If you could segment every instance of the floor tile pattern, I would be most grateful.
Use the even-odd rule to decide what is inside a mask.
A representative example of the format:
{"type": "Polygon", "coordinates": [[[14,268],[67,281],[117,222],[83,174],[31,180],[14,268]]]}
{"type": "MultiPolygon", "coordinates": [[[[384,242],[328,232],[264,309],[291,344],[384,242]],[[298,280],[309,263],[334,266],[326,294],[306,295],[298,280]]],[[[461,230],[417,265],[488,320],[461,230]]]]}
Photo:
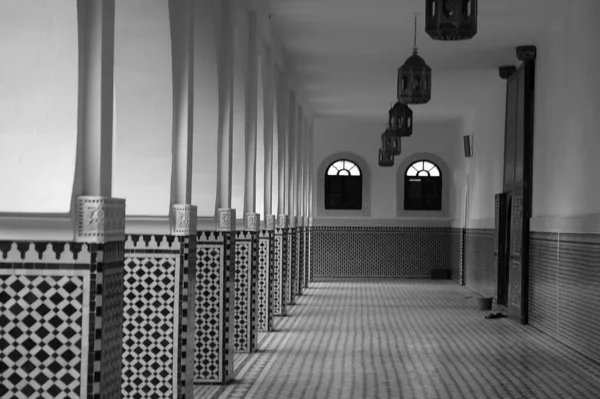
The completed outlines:
{"type": "Polygon", "coordinates": [[[84,293],[84,276],[72,276],[48,275],[42,270],[36,275],[0,274],[0,398],[58,397],[63,398],[80,398],[82,374],[87,372],[87,364],[82,366],[82,345],[85,335],[83,320],[85,311],[83,299],[84,293]]]}
{"type": "Polygon", "coordinates": [[[271,319],[270,300],[269,302],[271,280],[270,271],[270,267],[272,260],[272,234],[268,231],[261,231],[259,239],[258,262],[257,297],[257,306],[256,310],[257,314],[257,331],[270,331],[271,319]]]}
{"type": "Polygon", "coordinates": [[[286,318],[276,318],[286,323],[283,329],[279,323],[275,332],[265,334],[273,337],[269,343],[261,342],[261,350],[253,355],[256,367],[238,369],[235,383],[216,393],[211,397],[228,398],[361,398],[462,399],[597,398],[600,391],[600,367],[531,326],[521,326],[508,319],[485,320],[486,313],[478,310],[470,290],[451,281],[399,280],[359,280],[313,283],[286,318]]]}
{"type": "Polygon", "coordinates": [[[465,233],[464,252],[465,261],[464,268],[464,277],[466,286],[477,293],[483,296],[494,296],[496,289],[496,268],[494,254],[494,229],[467,229],[465,233]]]}
{"type": "Polygon", "coordinates": [[[389,227],[385,228],[361,227],[346,227],[342,228],[314,227],[311,247],[314,277],[334,278],[341,277],[430,277],[432,269],[446,269],[450,267],[448,260],[450,252],[450,228],[389,227]]]}
{"type": "Polygon", "coordinates": [[[172,398],[177,389],[172,383],[176,380],[177,366],[176,346],[179,340],[178,321],[179,308],[178,303],[179,289],[178,285],[179,263],[179,256],[161,254],[142,256],[135,254],[129,254],[125,261],[125,278],[123,336],[122,398],[150,397],[157,398],[172,398]]]}

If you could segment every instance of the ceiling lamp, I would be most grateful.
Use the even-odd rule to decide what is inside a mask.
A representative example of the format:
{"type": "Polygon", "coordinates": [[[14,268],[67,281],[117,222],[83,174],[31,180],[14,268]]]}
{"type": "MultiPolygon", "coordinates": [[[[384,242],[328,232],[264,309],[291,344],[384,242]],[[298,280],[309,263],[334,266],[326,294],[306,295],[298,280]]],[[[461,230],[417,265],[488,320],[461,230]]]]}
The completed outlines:
{"type": "Polygon", "coordinates": [[[477,0],[426,0],[426,31],[432,39],[445,41],[470,39],[476,35],[477,31],[477,0]]]}
{"type": "Polygon", "coordinates": [[[389,111],[389,115],[388,130],[402,137],[409,137],[412,135],[413,119],[413,112],[407,105],[402,103],[398,101],[394,105],[389,111]]]}
{"type": "MultiPolygon", "coordinates": [[[[387,129],[381,136],[382,142],[382,146],[379,150],[379,166],[384,166],[388,167],[394,165],[394,147],[395,145],[391,135],[387,129]]],[[[397,150],[399,154],[400,148],[400,141],[398,140],[397,144],[398,146],[397,150]]]]}
{"type": "Polygon", "coordinates": [[[417,53],[416,39],[417,31],[417,17],[415,14],[415,21],[414,40],[413,53],[398,70],[397,89],[397,100],[406,104],[423,104],[429,102],[431,95],[431,69],[417,53]]]}

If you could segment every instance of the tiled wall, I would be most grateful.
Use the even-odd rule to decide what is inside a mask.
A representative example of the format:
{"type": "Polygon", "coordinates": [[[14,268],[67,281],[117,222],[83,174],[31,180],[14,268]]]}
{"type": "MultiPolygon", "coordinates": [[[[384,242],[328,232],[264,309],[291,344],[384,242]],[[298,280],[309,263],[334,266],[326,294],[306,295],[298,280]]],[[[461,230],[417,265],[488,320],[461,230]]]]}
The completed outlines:
{"type": "Polygon", "coordinates": [[[256,344],[256,303],[258,240],[257,232],[237,231],[235,243],[235,292],[234,321],[234,340],[233,344],[235,352],[254,352],[256,344]]]}
{"type": "Polygon", "coordinates": [[[269,299],[273,290],[274,268],[274,253],[273,249],[274,245],[274,235],[272,231],[262,230],[259,235],[258,264],[257,297],[257,329],[264,332],[271,331],[272,327],[273,301],[269,299]]]}
{"type": "Polygon", "coordinates": [[[197,236],[195,310],[194,379],[194,383],[224,383],[233,378],[233,327],[234,289],[233,284],[235,272],[235,234],[230,232],[198,231],[197,236]]]}
{"type": "Polygon", "coordinates": [[[464,252],[464,275],[465,285],[470,289],[483,296],[494,296],[496,288],[496,270],[494,254],[494,229],[468,229],[465,231],[464,252]]]}
{"type": "Polygon", "coordinates": [[[451,279],[459,284],[463,284],[463,246],[464,230],[459,228],[452,228],[450,231],[450,259],[451,279]]]}
{"type": "Polygon", "coordinates": [[[600,319],[600,243],[600,235],[595,234],[549,233],[532,232],[530,236],[530,262],[529,323],[596,361],[600,362],[600,337],[599,333],[600,319]]]}
{"type": "Polygon", "coordinates": [[[121,357],[121,337],[123,302],[123,241],[103,244],[90,244],[50,242],[0,242],[0,398],[45,397],[88,398],[99,397],[100,392],[107,397],[120,397],[121,357]]]}
{"type": "MultiPolygon", "coordinates": [[[[166,235],[128,235],[125,244],[125,281],[123,329],[123,369],[121,394],[123,398],[133,398],[147,396],[159,398],[186,397],[186,350],[188,338],[186,333],[188,324],[188,290],[191,277],[189,273],[189,249],[190,237],[181,237],[166,235]]],[[[187,391],[188,397],[191,390],[191,385],[188,381],[187,391]]]]}
{"type": "Polygon", "coordinates": [[[450,229],[443,227],[313,227],[311,234],[311,265],[313,278],[352,277],[431,277],[431,269],[450,269],[450,229]]]}

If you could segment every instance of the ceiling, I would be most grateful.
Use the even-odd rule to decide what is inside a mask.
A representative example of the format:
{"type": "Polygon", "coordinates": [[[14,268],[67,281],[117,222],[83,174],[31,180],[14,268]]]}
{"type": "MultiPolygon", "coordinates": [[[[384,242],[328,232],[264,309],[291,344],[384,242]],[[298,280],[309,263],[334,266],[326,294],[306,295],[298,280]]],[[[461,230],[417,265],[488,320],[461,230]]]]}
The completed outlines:
{"type": "Polygon", "coordinates": [[[411,53],[413,44],[414,14],[418,13],[417,46],[420,54],[432,69],[432,99],[428,104],[411,106],[417,118],[431,120],[447,120],[461,118],[473,105],[490,91],[490,85],[499,84],[498,69],[502,65],[517,65],[515,46],[536,44],[551,30],[562,29],[568,1],[561,0],[478,0],[478,33],[473,39],[459,42],[442,42],[432,40],[424,31],[425,0],[271,0],[271,24],[282,45],[286,57],[304,97],[317,116],[339,116],[386,120],[387,112],[395,98],[397,69],[411,53]]]}

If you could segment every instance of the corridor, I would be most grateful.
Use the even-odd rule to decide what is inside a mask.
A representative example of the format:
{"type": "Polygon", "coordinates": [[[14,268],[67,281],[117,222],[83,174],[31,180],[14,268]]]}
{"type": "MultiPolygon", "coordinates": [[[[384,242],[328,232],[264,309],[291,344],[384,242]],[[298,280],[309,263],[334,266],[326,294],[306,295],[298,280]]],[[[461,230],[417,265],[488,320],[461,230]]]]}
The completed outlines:
{"type": "Polygon", "coordinates": [[[480,399],[487,398],[597,398],[600,391],[600,367],[573,352],[530,326],[521,326],[507,319],[488,320],[483,317],[490,312],[478,311],[472,291],[450,281],[354,279],[313,283],[290,309],[289,317],[276,317],[274,332],[259,334],[259,351],[253,354],[236,354],[236,379],[226,386],[195,386],[194,398],[441,398],[480,399]]]}

